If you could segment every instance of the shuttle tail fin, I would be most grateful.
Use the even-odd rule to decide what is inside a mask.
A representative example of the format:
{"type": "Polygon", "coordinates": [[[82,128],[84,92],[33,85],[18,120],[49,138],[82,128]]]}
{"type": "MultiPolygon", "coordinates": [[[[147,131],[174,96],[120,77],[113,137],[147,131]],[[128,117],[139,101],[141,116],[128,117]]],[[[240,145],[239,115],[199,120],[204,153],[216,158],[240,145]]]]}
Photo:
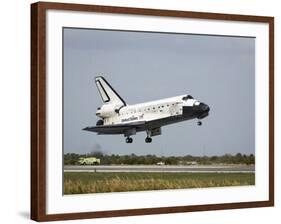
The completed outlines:
{"type": "Polygon", "coordinates": [[[125,106],[126,106],[126,103],[113,88],[106,80],[105,78],[101,76],[97,76],[96,78],[95,76],[95,82],[101,97],[104,103],[108,103],[116,105],[125,106]]]}

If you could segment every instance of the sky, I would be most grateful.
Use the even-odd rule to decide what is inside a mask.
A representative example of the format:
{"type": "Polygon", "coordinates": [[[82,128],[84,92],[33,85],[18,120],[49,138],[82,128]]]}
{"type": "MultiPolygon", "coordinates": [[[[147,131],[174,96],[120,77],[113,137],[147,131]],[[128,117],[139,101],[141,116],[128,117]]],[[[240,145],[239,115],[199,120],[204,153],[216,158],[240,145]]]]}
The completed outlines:
{"type": "Polygon", "coordinates": [[[85,29],[63,28],[63,49],[64,53],[63,62],[63,127],[64,153],[88,153],[99,150],[107,154],[134,154],[139,155],[154,154],[160,156],[181,156],[185,155],[206,156],[242,153],[247,154],[255,154],[255,38],[245,37],[215,36],[205,35],[141,32],[85,29]],[[93,132],[82,131],[84,127],[95,125],[98,118],[95,114],[98,107],[103,104],[93,78],[98,75],[103,75],[125,101],[129,105],[185,94],[191,94],[195,99],[210,105],[210,115],[202,120],[202,126],[197,126],[197,119],[162,127],[162,135],[153,137],[152,143],[148,144],[144,141],[146,133],[140,132],[133,136],[134,142],[131,144],[127,144],[123,135],[98,135],[93,132]]]}

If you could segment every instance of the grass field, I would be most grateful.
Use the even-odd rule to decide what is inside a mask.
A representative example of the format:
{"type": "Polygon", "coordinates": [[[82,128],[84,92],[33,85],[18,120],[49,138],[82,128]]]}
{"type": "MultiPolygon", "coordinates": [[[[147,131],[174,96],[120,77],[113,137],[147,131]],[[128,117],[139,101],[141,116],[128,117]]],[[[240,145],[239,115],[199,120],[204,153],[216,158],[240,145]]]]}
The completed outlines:
{"type": "Polygon", "coordinates": [[[255,184],[255,173],[150,173],[124,172],[120,173],[100,172],[95,173],[93,172],[64,172],[64,194],[77,194],[92,193],[113,192],[136,191],[152,190],[173,189],[193,188],[216,187],[230,186],[253,185],[255,184]]]}

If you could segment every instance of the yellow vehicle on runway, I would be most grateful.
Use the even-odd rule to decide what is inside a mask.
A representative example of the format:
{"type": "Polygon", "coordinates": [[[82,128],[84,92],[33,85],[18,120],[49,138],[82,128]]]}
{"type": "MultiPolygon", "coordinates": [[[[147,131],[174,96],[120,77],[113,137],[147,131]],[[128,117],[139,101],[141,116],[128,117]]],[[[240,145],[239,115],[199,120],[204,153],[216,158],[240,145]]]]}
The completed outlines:
{"type": "Polygon", "coordinates": [[[81,157],[80,159],[79,157],[78,163],[81,165],[100,165],[100,159],[95,157],[81,157]]]}

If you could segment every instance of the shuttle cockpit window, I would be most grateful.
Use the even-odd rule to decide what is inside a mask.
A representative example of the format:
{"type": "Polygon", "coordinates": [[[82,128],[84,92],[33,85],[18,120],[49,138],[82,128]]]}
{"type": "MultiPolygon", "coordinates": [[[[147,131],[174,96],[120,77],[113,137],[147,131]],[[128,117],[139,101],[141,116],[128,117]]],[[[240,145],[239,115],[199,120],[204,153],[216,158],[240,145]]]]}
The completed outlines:
{"type": "Polygon", "coordinates": [[[194,98],[190,95],[186,95],[188,96],[184,96],[182,99],[182,100],[187,101],[188,99],[192,99],[194,98]]]}

